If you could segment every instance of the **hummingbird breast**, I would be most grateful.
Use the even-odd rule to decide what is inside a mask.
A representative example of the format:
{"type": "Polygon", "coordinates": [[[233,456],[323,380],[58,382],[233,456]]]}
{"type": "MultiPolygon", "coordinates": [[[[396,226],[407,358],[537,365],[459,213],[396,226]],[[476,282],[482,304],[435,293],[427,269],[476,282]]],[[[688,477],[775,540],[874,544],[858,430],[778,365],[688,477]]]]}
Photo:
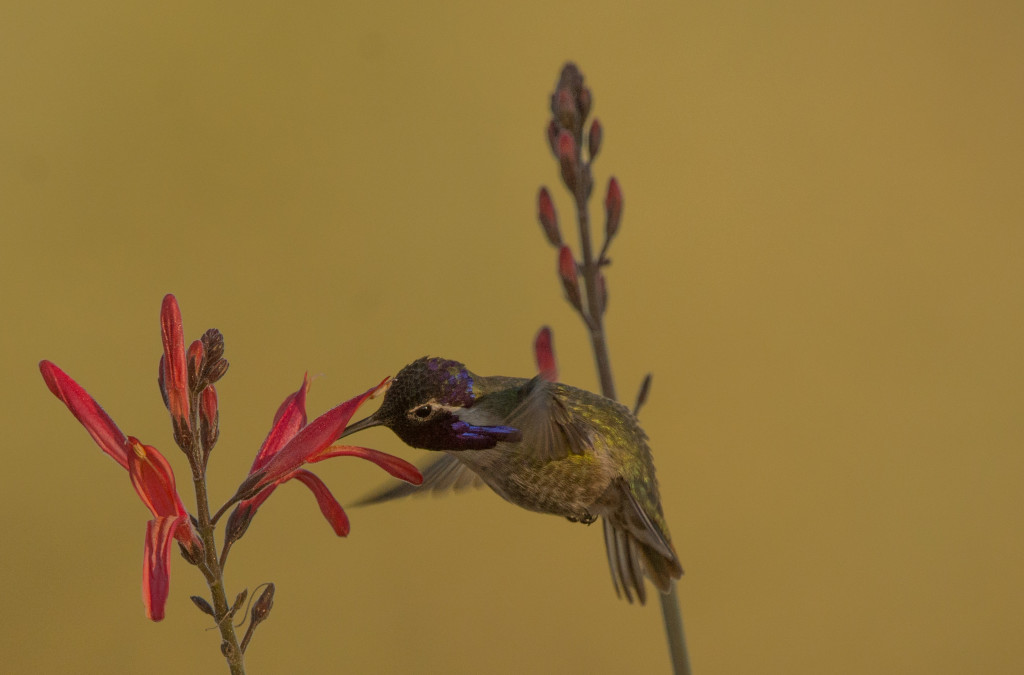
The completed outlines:
{"type": "Polygon", "coordinates": [[[495,448],[470,453],[464,452],[449,452],[476,473],[495,492],[507,501],[532,511],[577,518],[586,513],[601,515],[602,511],[598,502],[617,473],[609,458],[595,452],[569,456],[556,461],[544,461],[523,452],[513,444],[500,443],[495,448]]]}

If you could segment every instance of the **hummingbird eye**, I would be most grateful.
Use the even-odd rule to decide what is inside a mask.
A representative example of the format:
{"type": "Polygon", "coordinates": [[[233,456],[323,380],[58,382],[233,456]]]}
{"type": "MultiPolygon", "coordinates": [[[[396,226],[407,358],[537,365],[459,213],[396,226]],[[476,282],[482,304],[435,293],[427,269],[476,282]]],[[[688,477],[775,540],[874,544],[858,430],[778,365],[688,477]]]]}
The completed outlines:
{"type": "Polygon", "coordinates": [[[430,405],[422,405],[413,409],[410,413],[410,417],[413,417],[419,420],[425,420],[431,417],[434,412],[434,408],[430,405]]]}

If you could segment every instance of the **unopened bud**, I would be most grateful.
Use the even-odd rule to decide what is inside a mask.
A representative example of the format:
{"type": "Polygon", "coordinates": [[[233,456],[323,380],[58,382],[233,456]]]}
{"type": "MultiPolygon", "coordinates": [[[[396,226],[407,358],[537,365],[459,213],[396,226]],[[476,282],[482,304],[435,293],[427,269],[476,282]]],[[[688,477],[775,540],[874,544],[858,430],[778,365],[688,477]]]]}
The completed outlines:
{"type": "Polygon", "coordinates": [[[558,147],[558,156],[561,168],[562,179],[571,192],[575,193],[578,182],[579,167],[576,144],[571,134],[567,131],[563,129],[559,134],[557,139],[558,147]]]}
{"type": "Polygon", "coordinates": [[[161,308],[160,321],[164,355],[164,386],[166,390],[171,418],[176,427],[189,428],[190,412],[189,379],[180,309],[173,294],[168,294],[164,298],[161,308]]]}
{"type": "Polygon", "coordinates": [[[229,367],[229,362],[225,359],[221,358],[215,362],[209,364],[205,374],[205,379],[207,383],[212,385],[221,379],[226,373],[229,367]]]}
{"type": "MultiPolygon", "coordinates": [[[[581,122],[588,117],[592,106],[592,96],[589,88],[584,87],[580,91],[578,98],[578,101],[580,117],[581,122]]],[[[581,77],[581,83],[582,81],[582,75],[581,77]]]]}
{"type": "Polygon", "coordinates": [[[213,608],[208,601],[200,596],[194,595],[189,597],[199,610],[211,616],[216,616],[213,608]]]}
{"type": "Polygon", "coordinates": [[[606,240],[610,241],[618,231],[621,219],[623,207],[623,197],[618,183],[616,178],[612,177],[609,182],[608,188],[605,201],[606,221],[605,228],[605,236],[606,240]]]}
{"type": "Polygon", "coordinates": [[[558,271],[563,284],[567,299],[573,307],[579,310],[581,307],[581,293],[578,280],[577,270],[577,266],[571,251],[568,246],[564,245],[559,249],[558,271]]]}
{"type": "Polygon", "coordinates": [[[553,382],[557,381],[558,373],[557,366],[553,350],[553,341],[551,329],[547,326],[543,326],[536,336],[534,343],[534,350],[538,371],[542,378],[548,381],[553,382]]]}
{"type": "MultiPolygon", "coordinates": [[[[556,86],[556,92],[563,89],[569,91],[574,99],[578,98],[583,87],[583,76],[576,65],[571,62],[567,62],[563,67],[560,73],[558,84],[556,86]]],[[[554,108],[555,101],[553,99],[552,104],[554,108]]]]}
{"type": "Polygon", "coordinates": [[[251,640],[256,628],[262,621],[266,619],[273,605],[273,600],[275,589],[273,583],[267,583],[265,588],[255,603],[250,614],[250,622],[245,635],[240,645],[240,649],[244,653],[251,640]]]}
{"type": "Polygon", "coordinates": [[[195,340],[190,345],[187,351],[187,358],[189,382],[189,387],[194,392],[199,386],[201,371],[204,364],[205,350],[203,343],[199,340],[195,340]]]}
{"type": "Polygon", "coordinates": [[[178,544],[180,553],[185,561],[192,565],[198,565],[202,562],[203,552],[201,546],[195,545],[187,545],[179,541],[178,544]]]}
{"type": "Polygon", "coordinates": [[[228,617],[233,617],[243,606],[248,596],[248,589],[244,589],[238,593],[232,606],[228,612],[228,617]]]}
{"type": "Polygon", "coordinates": [[[561,87],[555,92],[553,104],[553,111],[558,122],[563,129],[574,130],[579,126],[581,121],[579,112],[576,101],[571,90],[565,87],[561,87]]]}
{"type": "Polygon", "coordinates": [[[256,511],[248,505],[243,503],[236,507],[229,516],[225,530],[225,546],[229,543],[233,543],[242,537],[247,530],[256,511]]]}
{"type": "Polygon", "coordinates": [[[546,130],[546,134],[550,150],[557,158],[558,154],[557,137],[558,139],[559,128],[556,120],[551,119],[546,130]]]}
{"type": "Polygon", "coordinates": [[[562,242],[558,224],[557,217],[551,197],[546,187],[542,187],[538,196],[538,217],[547,238],[550,243],[554,246],[560,246],[562,242]]]}
{"type": "Polygon", "coordinates": [[[600,151],[603,134],[603,129],[598,119],[595,119],[591,125],[588,136],[588,150],[591,163],[600,151]]]}
{"type": "Polygon", "coordinates": [[[210,329],[205,332],[201,338],[208,358],[211,361],[219,360],[223,356],[224,350],[224,338],[218,329],[210,329]]]}
{"type": "Polygon", "coordinates": [[[275,585],[272,583],[267,583],[266,587],[254,604],[251,613],[251,622],[254,624],[260,623],[267,618],[273,606],[273,602],[275,591],[275,585]]]}
{"type": "Polygon", "coordinates": [[[210,385],[203,390],[200,397],[200,431],[205,453],[204,460],[205,464],[210,452],[219,438],[219,411],[217,394],[214,386],[210,385]]]}

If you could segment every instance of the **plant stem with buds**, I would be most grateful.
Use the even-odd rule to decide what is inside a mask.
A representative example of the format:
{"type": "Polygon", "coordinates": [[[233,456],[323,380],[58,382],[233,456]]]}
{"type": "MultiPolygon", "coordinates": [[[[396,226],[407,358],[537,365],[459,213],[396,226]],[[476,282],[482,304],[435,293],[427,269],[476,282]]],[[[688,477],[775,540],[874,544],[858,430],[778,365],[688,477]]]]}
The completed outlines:
{"type": "Polygon", "coordinates": [[[206,459],[210,450],[200,432],[200,407],[193,391],[191,410],[193,432],[191,442],[193,452],[186,452],[192,469],[194,490],[196,496],[198,532],[203,544],[203,558],[198,565],[206,580],[213,601],[214,617],[222,637],[221,650],[233,675],[244,675],[245,671],[243,651],[240,647],[231,616],[224,580],[223,568],[218,556],[215,534],[215,523],[211,519],[206,477],[206,459]]]}
{"type": "MultiPolygon", "coordinates": [[[[603,318],[607,305],[607,291],[601,268],[610,262],[605,258],[610,242],[618,230],[622,212],[622,196],[617,180],[611,178],[605,203],[606,213],[605,240],[596,259],[592,242],[588,204],[593,185],[591,165],[600,148],[604,130],[599,121],[593,119],[588,136],[589,159],[584,162],[582,154],[583,127],[592,105],[591,93],[583,84],[583,76],[574,64],[568,62],[563,69],[555,92],[551,98],[552,119],[548,128],[548,142],[560,165],[563,182],[574,197],[582,257],[578,264],[573,261],[567,246],[562,242],[554,209],[547,188],[541,190],[539,202],[540,220],[549,241],[559,248],[559,272],[569,301],[588,328],[603,396],[615,400],[616,396],[603,318]],[[582,276],[586,299],[581,298],[578,276],[582,276]]],[[[676,674],[689,675],[691,671],[676,588],[673,582],[668,593],[659,595],[673,669],[676,674]]],[[[649,375],[640,389],[636,410],[643,404],[649,383],[649,375]]]]}

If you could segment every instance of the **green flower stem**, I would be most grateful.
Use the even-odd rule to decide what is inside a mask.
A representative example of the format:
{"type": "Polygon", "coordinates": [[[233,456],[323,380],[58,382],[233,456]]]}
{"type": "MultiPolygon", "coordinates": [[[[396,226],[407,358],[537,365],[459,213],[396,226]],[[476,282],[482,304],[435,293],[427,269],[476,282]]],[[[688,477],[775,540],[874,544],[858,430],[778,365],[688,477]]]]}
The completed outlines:
{"type": "Polygon", "coordinates": [[[211,593],[216,621],[222,637],[221,649],[226,659],[232,675],[245,675],[244,655],[240,647],[231,616],[229,616],[230,606],[228,602],[223,577],[223,571],[218,557],[214,533],[215,527],[211,522],[205,476],[194,479],[194,483],[198,512],[199,534],[203,542],[204,556],[201,566],[211,593]]]}
{"type": "Polygon", "coordinates": [[[222,638],[221,649],[232,675],[245,675],[244,653],[240,646],[231,615],[224,582],[223,566],[219,560],[215,536],[215,521],[211,519],[206,479],[206,459],[208,451],[199,432],[200,427],[199,396],[197,391],[190,392],[192,417],[191,446],[195,452],[187,452],[192,470],[193,483],[196,497],[198,532],[203,544],[203,558],[198,564],[205,577],[212,599],[216,622],[222,638]]]}

